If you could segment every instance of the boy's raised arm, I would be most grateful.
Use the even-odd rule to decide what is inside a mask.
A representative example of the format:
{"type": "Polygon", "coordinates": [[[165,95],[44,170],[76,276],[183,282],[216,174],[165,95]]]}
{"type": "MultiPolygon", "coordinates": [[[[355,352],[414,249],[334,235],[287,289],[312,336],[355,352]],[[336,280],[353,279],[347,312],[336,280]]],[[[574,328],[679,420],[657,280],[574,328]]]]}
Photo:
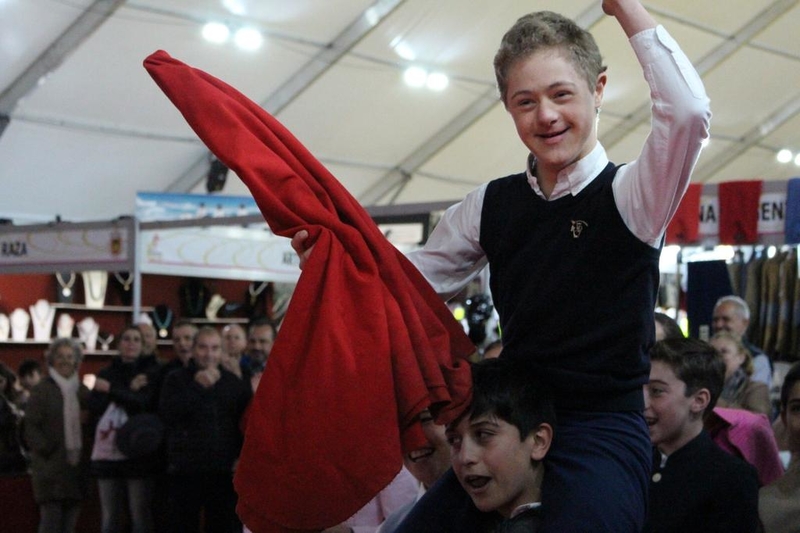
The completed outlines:
{"type": "Polygon", "coordinates": [[[616,18],[619,22],[624,31],[629,38],[638,33],[646,29],[656,27],[657,23],[638,0],[602,0],[602,8],[605,13],[616,18]]]}

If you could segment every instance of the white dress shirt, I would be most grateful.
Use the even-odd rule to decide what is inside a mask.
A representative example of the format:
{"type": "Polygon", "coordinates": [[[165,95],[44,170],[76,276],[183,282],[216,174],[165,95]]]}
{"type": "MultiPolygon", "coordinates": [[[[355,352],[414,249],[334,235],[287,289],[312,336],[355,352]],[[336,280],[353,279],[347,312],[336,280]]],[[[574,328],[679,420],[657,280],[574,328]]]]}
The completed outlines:
{"type": "MultiPolygon", "coordinates": [[[[628,229],[641,240],[653,247],[659,247],[666,228],[690,182],[691,174],[708,133],[710,118],[709,100],[699,75],[676,42],[661,25],[634,35],[630,40],[651,90],[652,110],[651,130],[638,157],[619,169],[613,182],[614,197],[620,213],[628,229]]],[[[487,183],[468,193],[464,200],[448,209],[422,249],[409,254],[409,258],[441,296],[448,297],[455,295],[486,266],[487,260],[479,243],[482,205],[487,183]]],[[[533,165],[528,161],[528,181],[537,195],[549,201],[569,195],[577,195],[605,168],[609,161],[604,147],[598,142],[589,154],[560,172],[550,198],[546,199],[530,169],[533,165]]]]}

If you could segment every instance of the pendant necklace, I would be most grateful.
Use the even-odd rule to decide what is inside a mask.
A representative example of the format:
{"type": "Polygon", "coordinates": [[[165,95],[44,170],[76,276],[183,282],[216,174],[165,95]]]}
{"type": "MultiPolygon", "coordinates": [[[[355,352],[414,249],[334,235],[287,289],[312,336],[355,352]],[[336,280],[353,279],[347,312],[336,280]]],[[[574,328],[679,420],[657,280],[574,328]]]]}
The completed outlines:
{"type": "Polygon", "coordinates": [[[105,298],[107,282],[108,277],[106,272],[98,271],[87,271],[83,273],[84,285],[86,289],[86,298],[88,307],[95,307],[102,308],[103,302],[105,298]]]}
{"type": "Polygon", "coordinates": [[[168,334],[168,329],[171,323],[173,315],[171,309],[167,307],[166,310],[166,316],[162,319],[159,315],[159,307],[162,306],[158,306],[152,311],[152,315],[154,324],[158,329],[158,336],[161,338],[167,338],[168,334]]]}
{"type": "Polygon", "coordinates": [[[52,320],[54,316],[54,311],[47,302],[41,303],[38,302],[30,307],[30,314],[38,328],[33,329],[39,329],[43,332],[47,331],[48,339],[49,337],[49,331],[52,327],[52,320]],[[44,311],[43,316],[40,316],[40,310],[44,311]]]}
{"type": "Polygon", "coordinates": [[[202,317],[204,313],[206,296],[206,290],[204,286],[200,284],[188,284],[181,287],[181,291],[188,311],[188,316],[193,317],[202,317]]]}
{"type": "Polygon", "coordinates": [[[56,277],[60,287],[62,295],[66,298],[70,297],[72,294],[72,288],[76,280],[76,276],[74,272],[69,272],[69,280],[65,282],[60,272],[56,272],[56,277]]]}
{"type": "Polygon", "coordinates": [[[133,274],[129,272],[127,273],[127,277],[123,277],[119,272],[115,272],[114,275],[117,280],[122,286],[124,291],[129,291],[131,287],[133,280],[133,274]]]}
{"type": "Polygon", "coordinates": [[[98,331],[98,341],[100,342],[102,351],[109,351],[111,344],[115,338],[113,334],[108,334],[108,337],[103,337],[98,331]]]}
{"type": "Polygon", "coordinates": [[[256,289],[255,282],[251,282],[248,287],[248,292],[250,296],[250,306],[254,307],[257,301],[258,297],[268,286],[268,282],[262,282],[256,289]]]}

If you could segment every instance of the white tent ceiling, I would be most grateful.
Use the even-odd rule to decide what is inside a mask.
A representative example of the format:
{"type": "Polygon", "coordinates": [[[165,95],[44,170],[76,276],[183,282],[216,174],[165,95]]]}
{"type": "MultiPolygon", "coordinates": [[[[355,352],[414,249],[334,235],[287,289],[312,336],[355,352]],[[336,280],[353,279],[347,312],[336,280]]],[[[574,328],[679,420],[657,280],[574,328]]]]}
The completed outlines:
{"type": "MultiPolygon", "coordinates": [[[[612,159],[621,162],[635,156],[648,128],[648,92],[629,46],[616,22],[602,14],[599,0],[83,0],[0,0],[0,206],[0,217],[22,222],[52,221],[56,214],[69,221],[98,220],[133,214],[136,191],[204,192],[209,154],[143,69],[142,60],[158,48],[231,84],[278,117],[364,205],[395,204],[457,200],[482,181],[522,169],[525,153],[495,92],[491,62],[501,35],[522,13],[549,8],[574,18],[593,32],[609,66],[609,80],[600,125],[600,136],[612,159]],[[266,36],[262,49],[244,53],[231,44],[213,45],[201,38],[202,24],[217,19],[233,27],[254,26],[266,36]],[[412,63],[395,52],[401,41],[417,54],[414,62],[449,75],[451,84],[442,92],[414,89],[402,84],[403,69],[412,63]]],[[[743,179],[783,180],[800,175],[800,167],[775,161],[778,148],[800,149],[800,0],[653,0],[644,3],[678,40],[702,75],[713,104],[712,141],[699,162],[693,181],[707,183],[743,179]]],[[[222,194],[248,195],[246,188],[231,175],[222,194]]]]}

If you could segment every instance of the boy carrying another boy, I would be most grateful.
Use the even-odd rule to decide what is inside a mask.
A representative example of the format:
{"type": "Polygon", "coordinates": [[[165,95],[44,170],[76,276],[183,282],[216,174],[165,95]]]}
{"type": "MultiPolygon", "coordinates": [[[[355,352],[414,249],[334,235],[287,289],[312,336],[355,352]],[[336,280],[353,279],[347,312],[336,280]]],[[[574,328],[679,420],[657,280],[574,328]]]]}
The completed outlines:
{"type": "Polygon", "coordinates": [[[704,419],[712,410],[722,390],[725,370],[724,362],[711,345],[694,338],[664,340],[656,343],[650,351],[651,363],[650,382],[645,387],[645,415],[654,449],[654,466],[650,486],[649,514],[645,524],[644,532],[752,533],[758,530],[758,482],[756,470],[744,461],[725,452],[714,443],[704,428],[704,419]]]}
{"type": "Polygon", "coordinates": [[[451,450],[453,469],[458,481],[469,496],[473,505],[452,516],[453,520],[480,524],[477,530],[483,533],[496,533],[537,532],[540,524],[541,486],[544,470],[542,460],[550,448],[555,424],[555,413],[550,393],[540,385],[527,367],[506,359],[489,359],[472,365],[473,385],[472,404],[466,413],[447,427],[446,434],[451,450]]]}

